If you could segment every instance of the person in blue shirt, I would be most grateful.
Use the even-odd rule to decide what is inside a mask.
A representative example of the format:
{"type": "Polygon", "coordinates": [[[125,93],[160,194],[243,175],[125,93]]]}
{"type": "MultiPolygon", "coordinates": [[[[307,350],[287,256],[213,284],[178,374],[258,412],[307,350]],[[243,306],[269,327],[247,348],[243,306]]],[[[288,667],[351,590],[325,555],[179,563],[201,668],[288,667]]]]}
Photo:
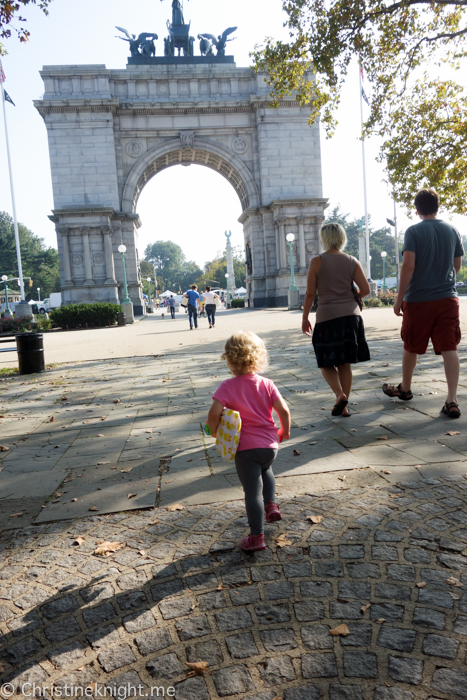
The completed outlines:
{"type": "Polygon", "coordinates": [[[193,330],[193,324],[196,330],[198,327],[198,312],[200,305],[200,296],[197,290],[197,285],[192,285],[190,290],[188,290],[183,296],[188,298],[188,312],[189,316],[190,330],[193,330]]]}

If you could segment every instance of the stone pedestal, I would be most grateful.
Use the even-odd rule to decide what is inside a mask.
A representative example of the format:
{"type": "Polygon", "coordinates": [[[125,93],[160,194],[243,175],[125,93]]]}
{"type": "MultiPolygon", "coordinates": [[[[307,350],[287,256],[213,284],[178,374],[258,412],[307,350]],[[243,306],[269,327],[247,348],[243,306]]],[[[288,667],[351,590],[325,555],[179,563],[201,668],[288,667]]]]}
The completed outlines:
{"type": "Polygon", "coordinates": [[[371,282],[369,283],[370,289],[370,297],[372,298],[376,298],[377,294],[377,283],[375,282],[371,282]]]}
{"type": "Polygon", "coordinates": [[[26,317],[33,318],[33,316],[30,304],[22,301],[16,304],[15,311],[15,318],[26,317]]]}
{"type": "Polygon", "coordinates": [[[133,304],[132,302],[122,303],[121,304],[122,311],[125,313],[126,324],[133,324],[134,322],[133,304]]]}
{"type": "Polygon", "coordinates": [[[288,309],[291,310],[295,310],[300,309],[300,292],[297,288],[297,290],[290,290],[289,288],[288,293],[288,309]]]}

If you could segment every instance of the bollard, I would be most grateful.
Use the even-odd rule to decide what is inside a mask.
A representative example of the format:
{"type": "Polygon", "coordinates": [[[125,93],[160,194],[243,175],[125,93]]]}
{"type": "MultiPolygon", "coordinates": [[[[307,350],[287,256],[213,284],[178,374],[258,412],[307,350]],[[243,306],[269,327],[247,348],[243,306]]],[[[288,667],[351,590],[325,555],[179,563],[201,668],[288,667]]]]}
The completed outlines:
{"type": "Polygon", "coordinates": [[[43,344],[43,335],[39,333],[21,333],[15,335],[17,348],[19,369],[19,374],[28,374],[37,373],[45,371],[45,364],[43,344]]]}
{"type": "Polygon", "coordinates": [[[118,312],[117,315],[117,322],[118,326],[125,326],[126,324],[126,320],[125,313],[123,312],[118,312]]]}

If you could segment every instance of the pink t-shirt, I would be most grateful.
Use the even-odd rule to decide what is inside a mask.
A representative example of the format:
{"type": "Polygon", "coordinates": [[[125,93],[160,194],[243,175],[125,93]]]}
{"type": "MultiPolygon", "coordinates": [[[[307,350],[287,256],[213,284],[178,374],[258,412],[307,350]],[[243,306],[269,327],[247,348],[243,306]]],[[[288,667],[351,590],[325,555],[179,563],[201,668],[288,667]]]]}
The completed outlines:
{"type": "Polygon", "coordinates": [[[225,407],[239,412],[242,422],[239,445],[237,451],[259,448],[278,448],[278,441],[277,430],[272,415],[272,406],[282,396],[271,380],[256,374],[247,374],[237,376],[224,381],[218,388],[212,398],[218,400],[225,407]]]}

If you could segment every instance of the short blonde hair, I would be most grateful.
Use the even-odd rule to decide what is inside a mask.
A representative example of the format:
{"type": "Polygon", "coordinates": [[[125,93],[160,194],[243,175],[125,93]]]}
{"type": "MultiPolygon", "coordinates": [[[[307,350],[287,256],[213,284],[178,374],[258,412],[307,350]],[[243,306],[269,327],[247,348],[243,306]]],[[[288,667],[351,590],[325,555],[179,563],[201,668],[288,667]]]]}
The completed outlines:
{"type": "Polygon", "coordinates": [[[342,250],[345,248],[347,241],[347,237],[344,228],[339,224],[334,222],[325,224],[322,227],[320,233],[321,240],[326,250],[333,248],[338,250],[342,250]]]}
{"type": "Polygon", "coordinates": [[[221,359],[228,362],[234,374],[237,375],[248,369],[254,371],[264,371],[268,365],[268,357],[266,348],[262,339],[252,332],[240,330],[233,334],[226,342],[221,359]]]}

